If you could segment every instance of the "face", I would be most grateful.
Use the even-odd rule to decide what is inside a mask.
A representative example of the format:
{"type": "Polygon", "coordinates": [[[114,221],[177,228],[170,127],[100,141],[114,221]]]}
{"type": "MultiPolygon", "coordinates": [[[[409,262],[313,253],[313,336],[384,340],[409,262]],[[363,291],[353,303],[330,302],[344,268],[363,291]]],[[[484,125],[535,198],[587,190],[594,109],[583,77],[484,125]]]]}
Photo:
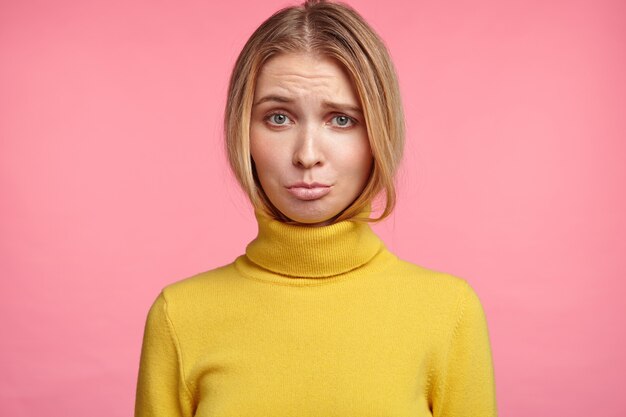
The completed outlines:
{"type": "Polygon", "coordinates": [[[291,220],[312,225],[324,225],[347,207],[359,196],[367,182],[373,161],[360,101],[349,76],[338,63],[330,58],[304,54],[282,54],[274,57],[264,64],[257,80],[251,117],[250,136],[251,153],[262,188],[273,205],[291,220]]]}

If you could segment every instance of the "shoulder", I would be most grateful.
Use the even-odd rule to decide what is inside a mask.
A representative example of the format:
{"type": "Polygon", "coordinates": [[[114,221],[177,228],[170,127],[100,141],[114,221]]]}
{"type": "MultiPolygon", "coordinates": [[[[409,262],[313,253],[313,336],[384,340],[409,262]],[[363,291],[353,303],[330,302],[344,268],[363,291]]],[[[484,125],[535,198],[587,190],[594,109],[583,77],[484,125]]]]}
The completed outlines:
{"type": "Polygon", "coordinates": [[[177,322],[186,318],[192,318],[203,315],[209,310],[223,303],[228,299],[232,298],[235,291],[232,286],[237,284],[236,271],[232,263],[220,267],[195,274],[175,281],[162,288],[154,303],[153,308],[161,308],[165,310],[169,319],[177,322]]]}
{"type": "Polygon", "coordinates": [[[164,287],[162,291],[166,299],[173,301],[181,299],[187,299],[199,296],[208,291],[214,291],[225,284],[232,279],[233,274],[235,274],[234,268],[232,263],[209,270],[203,271],[198,273],[178,280],[171,283],[164,287]]]}
{"type": "Polygon", "coordinates": [[[473,292],[473,289],[465,279],[456,275],[412,263],[398,258],[395,268],[395,276],[399,286],[406,289],[411,289],[417,292],[428,296],[440,301],[447,300],[453,301],[466,296],[468,292],[473,292]]]}
{"type": "Polygon", "coordinates": [[[454,274],[433,269],[406,261],[398,258],[393,268],[393,279],[387,282],[393,283],[394,289],[404,299],[410,299],[414,304],[414,308],[441,323],[446,323],[453,326],[463,314],[465,309],[481,310],[480,301],[474,289],[465,278],[454,274]]]}

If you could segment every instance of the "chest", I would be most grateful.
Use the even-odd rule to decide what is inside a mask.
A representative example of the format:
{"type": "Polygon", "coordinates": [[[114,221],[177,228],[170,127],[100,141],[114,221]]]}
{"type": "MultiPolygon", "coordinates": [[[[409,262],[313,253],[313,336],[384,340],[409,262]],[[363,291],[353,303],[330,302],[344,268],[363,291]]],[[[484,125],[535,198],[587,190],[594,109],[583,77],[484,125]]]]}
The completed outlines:
{"type": "Polygon", "coordinates": [[[337,319],[334,323],[301,321],[291,325],[286,322],[270,326],[250,323],[246,326],[215,343],[194,358],[190,374],[197,401],[196,417],[309,416],[375,417],[430,416],[427,397],[431,348],[428,342],[402,328],[381,321],[359,322],[337,319]]]}

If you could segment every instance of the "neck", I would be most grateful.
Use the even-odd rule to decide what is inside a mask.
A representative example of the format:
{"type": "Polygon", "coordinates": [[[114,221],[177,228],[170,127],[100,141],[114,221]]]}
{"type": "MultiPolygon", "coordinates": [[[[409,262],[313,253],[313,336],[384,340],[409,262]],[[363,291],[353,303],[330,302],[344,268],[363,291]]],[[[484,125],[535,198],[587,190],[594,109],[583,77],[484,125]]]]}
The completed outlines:
{"type": "Polygon", "coordinates": [[[255,213],[258,223],[258,236],[246,247],[246,256],[254,263],[263,268],[278,274],[293,277],[320,278],[338,275],[360,267],[372,259],[384,246],[382,242],[374,233],[367,222],[347,220],[328,225],[308,226],[287,224],[271,218],[257,209],[255,213]]]}

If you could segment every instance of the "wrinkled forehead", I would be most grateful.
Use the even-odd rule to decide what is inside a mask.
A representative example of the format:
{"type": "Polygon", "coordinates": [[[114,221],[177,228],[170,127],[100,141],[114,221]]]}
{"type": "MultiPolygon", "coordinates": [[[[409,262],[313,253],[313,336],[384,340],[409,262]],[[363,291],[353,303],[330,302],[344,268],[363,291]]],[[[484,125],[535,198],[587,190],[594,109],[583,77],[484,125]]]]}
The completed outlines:
{"type": "Polygon", "coordinates": [[[333,96],[341,96],[344,100],[349,100],[355,105],[360,105],[361,101],[353,79],[347,68],[338,60],[332,56],[308,53],[283,53],[270,57],[260,69],[255,84],[254,99],[255,103],[265,95],[291,95],[295,97],[307,95],[307,93],[314,92],[324,95],[329,99],[333,96]]]}

